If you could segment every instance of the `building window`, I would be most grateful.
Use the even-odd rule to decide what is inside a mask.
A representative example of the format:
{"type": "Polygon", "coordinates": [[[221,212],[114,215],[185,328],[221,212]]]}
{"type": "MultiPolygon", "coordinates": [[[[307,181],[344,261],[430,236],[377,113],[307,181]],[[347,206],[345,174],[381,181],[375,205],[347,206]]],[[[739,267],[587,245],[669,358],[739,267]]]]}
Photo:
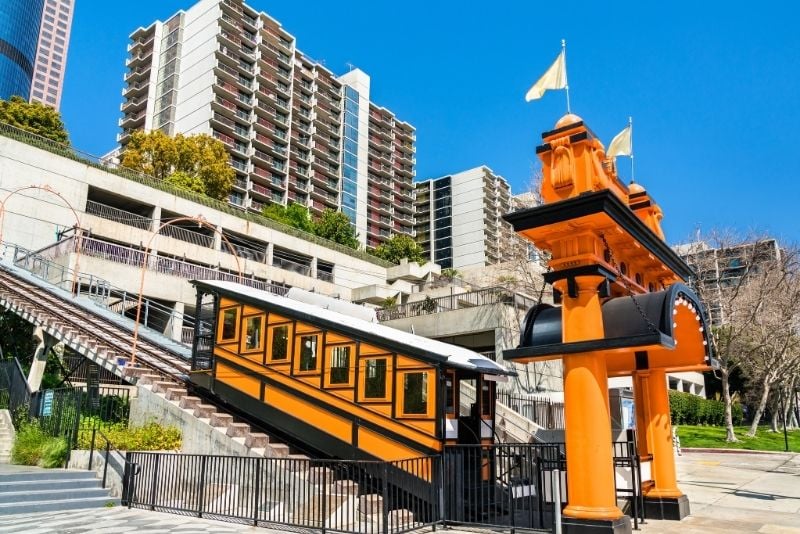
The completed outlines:
{"type": "Polygon", "coordinates": [[[350,363],[353,346],[349,345],[342,345],[330,347],[329,357],[330,367],[329,384],[334,385],[347,385],[351,384],[351,380],[350,363]]]}
{"type": "Polygon", "coordinates": [[[270,361],[283,361],[288,359],[288,342],[290,335],[290,325],[287,324],[270,327],[270,361]]]}
{"type": "Polygon", "coordinates": [[[218,336],[220,341],[231,341],[235,340],[237,336],[238,318],[238,308],[230,308],[223,311],[223,315],[221,324],[221,328],[218,336]]]}
{"type": "Polygon", "coordinates": [[[405,415],[427,415],[428,411],[428,372],[408,372],[403,374],[403,394],[402,413],[405,415]]]}
{"type": "Polygon", "coordinates": [[[317,363],[318,335],[306,335],[299,337],[299,359],[298,370],[301,372],[317,371],[317,363]]]}
{"type": "Polygon", "coordinates": [[[387,362],[386,358],[381,358],[377,359],[369,359],[365,360],[365,374],[364,399],[385,399],[387,391],[387,362]]]}

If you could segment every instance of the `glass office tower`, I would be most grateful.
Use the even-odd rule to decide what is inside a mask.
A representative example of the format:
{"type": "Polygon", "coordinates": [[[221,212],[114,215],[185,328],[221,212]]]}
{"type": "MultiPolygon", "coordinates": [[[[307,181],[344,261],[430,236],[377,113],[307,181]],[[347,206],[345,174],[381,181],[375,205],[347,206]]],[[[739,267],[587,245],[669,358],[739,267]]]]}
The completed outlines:
{"type": "Polygon", "coordinates": [[[33,74],[44,0],[0,0],[0,98],[7,99],[11,96],[18,95],[28,101],[33,74]]]}

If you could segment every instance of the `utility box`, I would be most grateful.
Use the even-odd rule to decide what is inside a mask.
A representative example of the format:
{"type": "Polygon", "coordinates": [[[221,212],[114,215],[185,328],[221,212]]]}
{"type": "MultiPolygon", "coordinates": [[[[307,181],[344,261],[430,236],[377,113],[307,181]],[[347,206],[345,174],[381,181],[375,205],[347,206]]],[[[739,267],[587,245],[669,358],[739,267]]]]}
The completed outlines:
{"type": "Polygon", "coordinates": [[[612,437],[614,441],[623,441],[627,439],[629,430],[634,430],[636,422],[633,394],[631,388],[613,388],[609,390],[609,400],[612,437]]]}

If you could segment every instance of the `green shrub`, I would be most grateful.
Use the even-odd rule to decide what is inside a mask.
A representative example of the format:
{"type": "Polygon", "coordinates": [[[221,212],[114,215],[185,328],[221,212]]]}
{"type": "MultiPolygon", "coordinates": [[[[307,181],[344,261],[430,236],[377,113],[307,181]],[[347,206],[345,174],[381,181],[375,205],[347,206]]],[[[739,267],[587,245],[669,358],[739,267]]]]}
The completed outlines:
{"type": "Polygon", "coordinates": [[[17,432],[11,455],[12,463],[22,465],[37,465],[42,455],[42,449],[49,437],[40,429],[38,422],[22,424],[17,432]]]}
{"type": "Polygon", "coordinates": [[[15,441],[12,451],[12,463],[22,465],[39,466],[47,468],[54,468],[63,466],[66,461],[70,446],[65,438],[48,436],[39,425],[38,421],[34,421],[22,424],[16,435],[15,441]]]}
{"type": "Polygon", "coordinates": [[[57,438],[49,438],[44,444],[41,450],[41,458],[39,462],[39,466],[46,468],[53,468],[62,467],[66,462],[69,451],[69,446],[67,440],[61,436],[57,438]]]}
{"type": "MultiPolygon", "coordinates": [[[[103,435],[107,436],[113,447],[119,450],[130,451],[173,450],[181,448],[181,437],[180,430],[175,427],[165,427],[154,422],[150,422],[140,427],[134,427],[128,428],[125,423],[116,423],[102,427],[102,434],[98,431],[95,436],[95,448],[101,449],[107,445],[103,435]]],[[[78,448],[87,449],[91,448],[92,430],[83,425],[78,437],[78,448]]]]}
{"type": "MultiPolygon", "coordinates": [[[[670,390],[669,397],[672,425],[692,425],[725,426],[725,413],[724,402],[720,400],[706,399],[687,393],[670,390]]],[[[732,407],[733,425],[740,425],[744,419],[741,404],[735,403],[732,407]]]]}

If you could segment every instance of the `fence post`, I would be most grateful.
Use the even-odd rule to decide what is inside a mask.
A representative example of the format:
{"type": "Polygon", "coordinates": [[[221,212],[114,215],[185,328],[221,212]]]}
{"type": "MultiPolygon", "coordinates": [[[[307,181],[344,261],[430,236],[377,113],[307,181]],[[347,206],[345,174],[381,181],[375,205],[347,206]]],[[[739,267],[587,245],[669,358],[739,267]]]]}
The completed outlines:
{"type": "Polygon", "coordinates": [[[553,508],[554,518],[554,534],[562,534],[562,526],[561,505],[560,470],[556,469],[552,471],[554,477],[552,487],[554,510],[553,508]]]}
{"type": "Polygon", "coordinates": [[[160,454],[156,453],[152,455],[154,456],[153,474],[151,484],[150,501],[149,506],[151,511],[155,511],[155,505],[157,485],[157,480],[158,470],[159,466],[160,454]]]}
{"type": "Polygon", "coordinates": [[[91,442],[90,449],[90,453],[88,465],[88,470],[90,471],[92,470],[93,462],[93,456],[95,443],[96,429],[93,425],[92,432],[91,442]]]}
{"type": "Polygon", "coordinates": [[[326,490],[328,481],[327,472],[327,467],[321,467],[320,472],[321,476],[324,478],[319,485],[320,489],[320,496],[321,504],[320,502],[321,522],[320,520],[322,534],[325,534],[326,530],[327,508],[327,502],[328,494],[326,490]]]}
{"type": "Polygon", "coordinates": [[[388,532],[389,501],[388,480],[388,465],[386,461],[384,461],[382,471],[383,471],[382,482],[382,530],[383,534],[387,534],[388,532]]]}
{"type": "Polygon", "coordinates": [[[204,455],[203,454],[201,464],[201,470],[200,475],[198,478],[198,512],[197,516],[202,517],[204,503],[204,499],[205,477],[206,473],[208,456],[204,455]]]}
{"type": "Polygon", "coordinates": [[[110,444],[108,438],[106,437],[105,460],[103,473],[102,484],[101,488],[105,489],[106,485],[108,466],[109,456],[110,444]]]}
{"type": "Polygon", "coordinates": [[[262,471],[261,466],[262,462],[262,458],[256,458],[255,461],[256,466],[255,469],[256,473],[255,480],[255,484],[253,502],[253,526],[258,526],[258,507],[260,498],[261,488],[261,473],[262,471]]]}

